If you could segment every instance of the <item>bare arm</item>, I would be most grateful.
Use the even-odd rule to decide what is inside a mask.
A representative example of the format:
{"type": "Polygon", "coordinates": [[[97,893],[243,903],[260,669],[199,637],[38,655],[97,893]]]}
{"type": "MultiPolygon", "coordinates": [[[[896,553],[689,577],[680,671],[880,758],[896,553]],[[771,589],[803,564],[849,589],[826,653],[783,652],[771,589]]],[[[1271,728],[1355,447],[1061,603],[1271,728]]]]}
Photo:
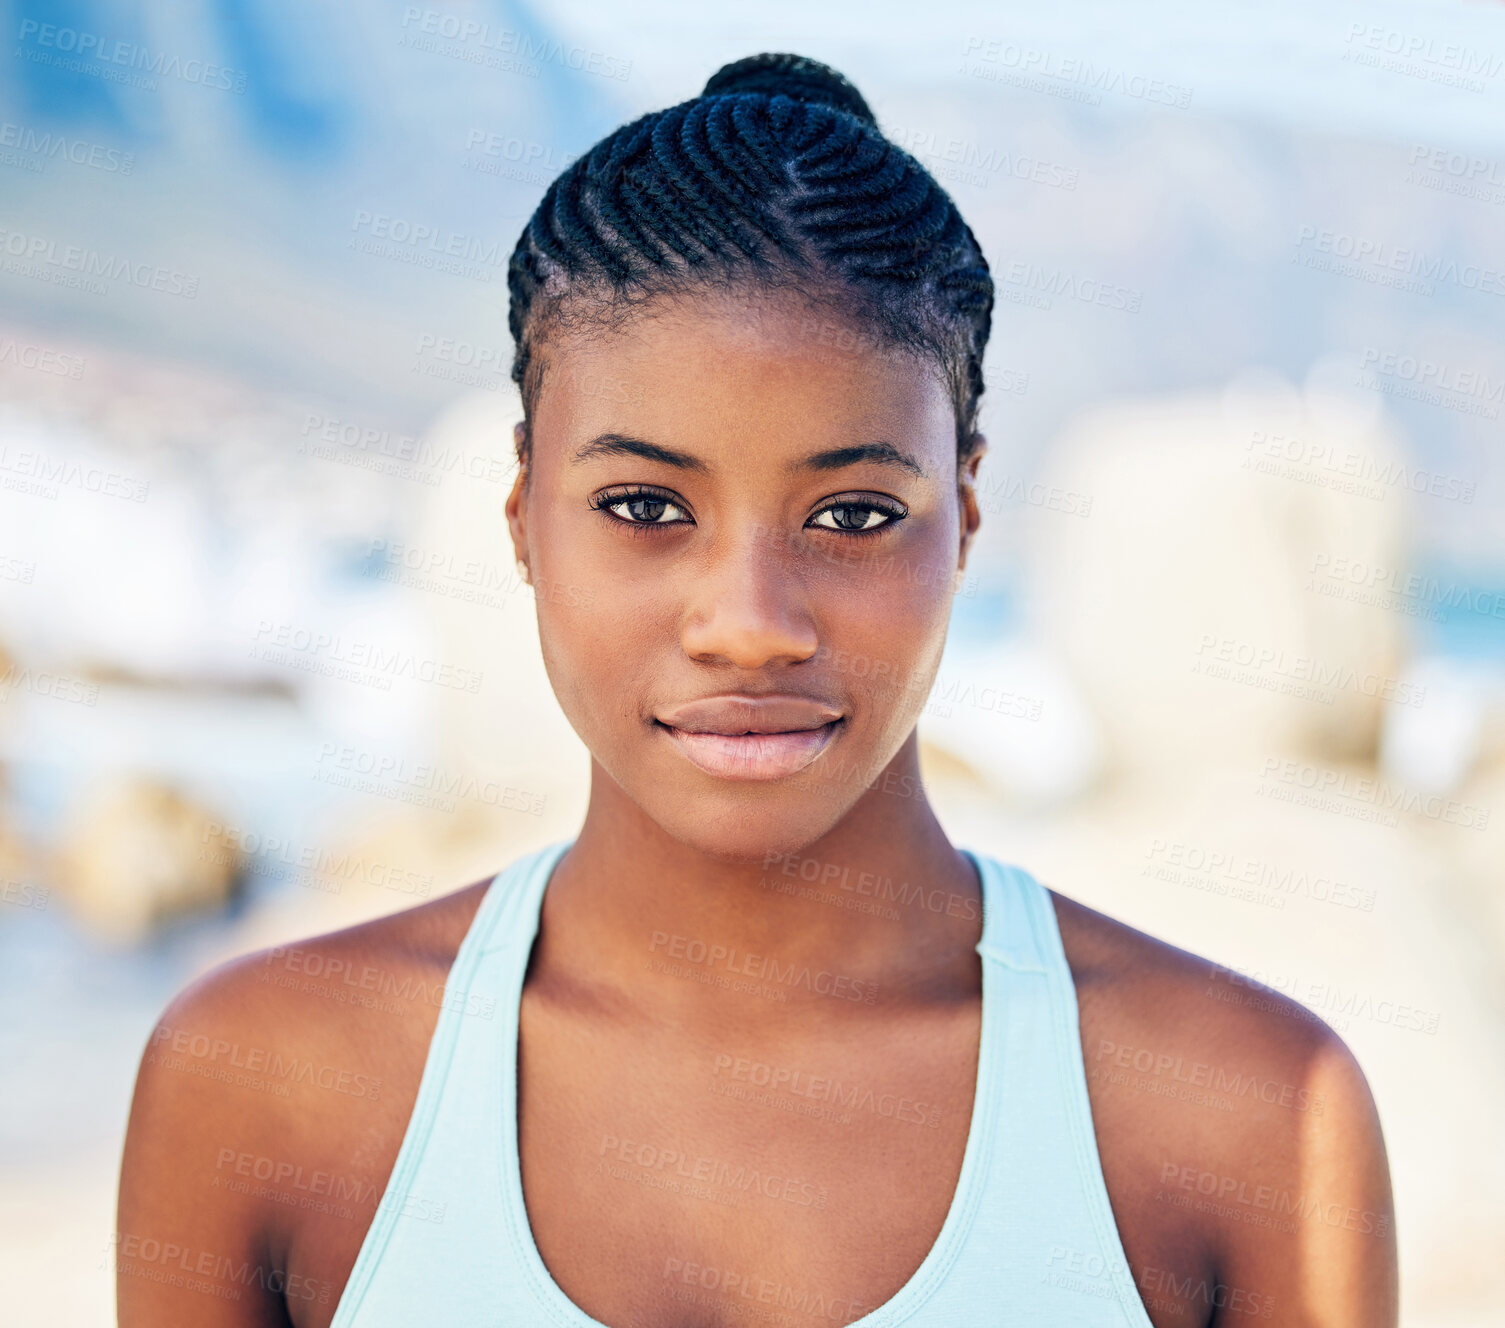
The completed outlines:
{"type": "Polygon", "coordinates": [[[116,1235],[118,1317],[121,1328],[269,1328],[328,1328],[390,1175],[413,1106],[450,964],[487,884],[478,885],[379,920],[240,957],[207,974],[171,1002],[153,1029],[139,1070],[122,1164],[116,1235]]]}
{"type": "Polygon", "coordinates": [[[113,1244],[119,1328],[288,1328],[285,1277],[276,1263],[264,1204],[231,1192],[205,1159],[251,1135],[260,1136],[276,1103],[247,1076],[239,1083],[228,1046],[248,1041],[239,1032],[242,979],[233,965],[207,976],[178,996],[163,1013],[153,1031],[140,1064],[126,1133],[113,1244]]]}
{"type": "MultiPolygon", "coordinates": [[[[1229,1166],[1237,1217],[1224,1223],[1223,1283],[1258,1290],[1273,1305],[1273,1320],[1293,1328],[1395,1328],[1398,1322],[1398,1275],[1393,1203],[1388,1163],[1377,1110],[1362,1071],[1338,1035],[1325,1032],[1303,1070],[1304,1085],[1323,1110],[1300,1114],[1300,1129],[1289,1139],[1247,1139],[1229,1166]]],[[[1249,1321],[1249,1315],[1226,1303],[1212,1320],[1216,1328],[1249,1321]]]]}
{"type": "Polygon", "coordinates": [[[1288,997],[1058,896],[1056,905],[1079,996],[1083,1050],[1106,1178],[1129,1260],[1147,1310],[1155,1324],[1246,1325],[1265,1322],[1291,1328],[1396,1328],[1398,1299],[1393,1204],[1383,1137],[1371,1092],[1350,1050],[1333,1030],[1288,997]]]}

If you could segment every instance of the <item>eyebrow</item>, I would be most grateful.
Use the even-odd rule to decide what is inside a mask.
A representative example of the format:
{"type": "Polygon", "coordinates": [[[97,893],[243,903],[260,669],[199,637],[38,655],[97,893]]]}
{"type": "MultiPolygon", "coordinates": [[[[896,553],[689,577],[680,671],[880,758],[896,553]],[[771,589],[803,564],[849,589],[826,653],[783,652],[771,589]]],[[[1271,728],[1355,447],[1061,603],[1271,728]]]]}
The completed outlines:
{"type": "Polygon", "coordinates": [[[574,453],[570,464],[577,464],[598,456],[635,456],[646,460],[657,461],[683,470],[706,474],[710,468],[701,460],[689,454],[637,439],[607,432],[584,443],[574,453]]]}
{"type": "MultiPolygon", "coordinates": [[[[710,467],[702,460],[688,453],[618,434],[606,433],[584,443],[574,453],[570,463],[577,464],[598,456],[633,456],[662,463],[686,471],[708,475],[710,467]]],[[[926,473],[915,459],[890,443],[880,441],[827,449],[791,462],[787,470],[830,471],[865,462],[899,466],[924,479],[926,473]]]]}
{"type": "Polygon", "coordinates": [[[830,449],[815,453],[790,465],[789,469],[811,469],[819,471],[833,470],[864,462],[888,465],[896,465],[911,471],[920,478],[925,478],[925,471],[913,457],[888,442],[880,441],[830,449]]]}

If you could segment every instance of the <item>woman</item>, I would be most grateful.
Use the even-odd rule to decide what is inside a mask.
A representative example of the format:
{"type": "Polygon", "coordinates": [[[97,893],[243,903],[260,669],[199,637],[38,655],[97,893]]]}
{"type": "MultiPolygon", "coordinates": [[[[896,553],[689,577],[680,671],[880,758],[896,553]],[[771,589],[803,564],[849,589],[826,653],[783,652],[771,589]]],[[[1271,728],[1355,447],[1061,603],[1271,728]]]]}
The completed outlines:
{"type": "Polygon", "coordinates": [[[1396,1270],[1387,1161],[1368,1085],[1340,1038],[1292,1003],[1046,890],[1024,871],[950,845],[923,793],[914,731],[946,639],[951,594],[978,528],[976,419],[993,292],[983,255],[950,199],[914,160],[884,141],[862,96],[834,70],[795,56],[758,56],[723,68],[698,99],[642,118],[606,138],[553,183],[518,244],[510,270],[521,471],[505,511],[523,573],[536,585],[543,655],[562,708],[592,752],[590,805],[577,838],[525,856],[491,879],[393,916],[221,966],[170,1004],[143,1058],[124,1157],[116,1251],[122,1325],[718,1325],[1223,1324],[1255,1319],[1329,1327],[1395,1323],[1396,1270]]]}

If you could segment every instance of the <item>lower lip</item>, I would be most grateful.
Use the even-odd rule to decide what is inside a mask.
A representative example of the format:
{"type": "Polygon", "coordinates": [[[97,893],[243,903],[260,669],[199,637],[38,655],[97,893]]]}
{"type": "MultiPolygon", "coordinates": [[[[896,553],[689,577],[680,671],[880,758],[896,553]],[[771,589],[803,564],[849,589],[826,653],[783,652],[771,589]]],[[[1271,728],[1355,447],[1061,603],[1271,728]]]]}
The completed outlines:
{"type": "Polygon", "coordinates": [[[841,720],[836,720],[818,729],[779,733],[734,735],[691,733],[659,724],[690,762],[706,773],[719,778],[752,781],[774,780],[794,774],[814,761],[830,743],[841,720]]]}

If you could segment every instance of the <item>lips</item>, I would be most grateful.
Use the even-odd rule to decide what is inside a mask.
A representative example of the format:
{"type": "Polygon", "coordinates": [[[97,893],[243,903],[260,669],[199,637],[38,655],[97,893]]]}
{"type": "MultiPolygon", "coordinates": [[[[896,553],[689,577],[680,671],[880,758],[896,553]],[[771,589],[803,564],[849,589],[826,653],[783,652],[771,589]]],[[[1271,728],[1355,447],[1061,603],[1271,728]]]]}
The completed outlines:
{"type": "Polygon", "coordinates": [[[683,755],[704,772],[720,778],[743,780],[769,780],[787,777],[810,764],[831,742],[843,717],[840,709],[814,698],[787,694],[767,696],[716,696],[689,701],[657,713],[655,722],[683,755]]]}

